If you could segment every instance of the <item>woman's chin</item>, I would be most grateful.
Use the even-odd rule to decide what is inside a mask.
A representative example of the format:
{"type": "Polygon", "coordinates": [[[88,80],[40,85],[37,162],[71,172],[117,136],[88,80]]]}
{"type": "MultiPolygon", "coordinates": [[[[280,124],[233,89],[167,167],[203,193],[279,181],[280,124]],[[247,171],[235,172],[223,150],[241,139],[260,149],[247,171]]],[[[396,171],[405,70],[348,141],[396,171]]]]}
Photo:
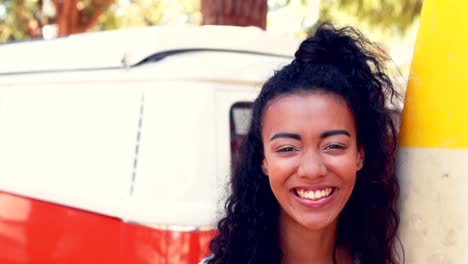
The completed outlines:
{"type": "Polygon", "coordinates": [[[338,215],[330,212],[327,213],[323,212],[312,212],[302,213],[297,211],[292,215],[288,214],[283,211],[287,218],[288,218],[300,226],[305,231],[322,231],[326,229],[332,228],[332,229],[336,228],[338,215]]]}
{"type": "Polygon", "coordinates": [[[319,231],[331,228],[336,228],[337,221],[333,218],[329,219],[330,218],[324,219],[322,219],[318,218],[320,219],[315,219],[307,220],[309,219],[304,219],[300,222],[299,223],[306,229],[312,231],[319,231]]]}

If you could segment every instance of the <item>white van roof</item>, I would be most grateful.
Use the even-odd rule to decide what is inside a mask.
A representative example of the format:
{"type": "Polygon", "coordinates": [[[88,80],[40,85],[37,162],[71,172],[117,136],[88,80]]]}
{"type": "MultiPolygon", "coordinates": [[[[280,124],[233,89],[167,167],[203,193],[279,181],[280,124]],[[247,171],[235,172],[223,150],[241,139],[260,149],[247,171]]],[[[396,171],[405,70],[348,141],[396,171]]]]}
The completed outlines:
{"type": "Polygon", "coordinates": [[[52,40],[41,40],[6,44],[0,45],[0,75],[45,71],[94,69],[117,68],[139,64],[146,59],[156,57],[160,54],[166,55],[181,51],[212,50],[222,50],[240,52],[268,54],[280,56],[292,57],[299,44],[298,40],[272,35],[258,28],[252,27],[244,28],[228,26],[157,26],[153,27],[140,28],[101,32],[95,32],[79,34],[52,40]]]}

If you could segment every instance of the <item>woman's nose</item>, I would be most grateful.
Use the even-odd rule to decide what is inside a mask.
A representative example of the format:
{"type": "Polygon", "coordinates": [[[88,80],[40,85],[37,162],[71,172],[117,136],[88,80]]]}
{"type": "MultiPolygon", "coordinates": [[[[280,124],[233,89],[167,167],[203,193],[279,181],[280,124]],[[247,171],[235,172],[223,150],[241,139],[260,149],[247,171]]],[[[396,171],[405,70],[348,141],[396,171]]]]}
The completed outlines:
{"type": "Polygon", "coordinates": [[[311,178],[311,179],[325,176],[327,172],[327,168],[321,157],[320,153],[317,153],[317,151],[308,151],[306,152],[305,152],[300,161],[300,163],[298,169],[298,173],[299,177],[307,178],[311,178]]]}

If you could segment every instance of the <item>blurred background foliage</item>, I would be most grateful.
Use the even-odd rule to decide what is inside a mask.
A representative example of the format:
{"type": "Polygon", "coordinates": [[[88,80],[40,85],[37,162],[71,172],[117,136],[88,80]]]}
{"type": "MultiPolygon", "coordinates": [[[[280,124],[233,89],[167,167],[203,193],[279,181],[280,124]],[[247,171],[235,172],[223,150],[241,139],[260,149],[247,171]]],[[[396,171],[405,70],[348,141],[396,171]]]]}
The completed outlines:
{"type": "MultiPolygon", "coordinates": [[[[334,6],[338,6],[340,11],[345,11],[355,17],[359,17],[361,21],[380,28],[384,30],[397,30],[404,33],[419,15],[422,7],[422,0],[356,0],[352,1],[348,0],[322,0],[322,4],[320,6],[320,20],[335,19],[339,18],[334,15],[335,10],[334,6]]],[[[303,2],[308,2],[304,0],[303,2]]]]}
{"type": "MultiPolygon", "coordinates": [[[[78,29],[68,31],[61,35],[88,30],[106,30],[122,28],[172,24],[202,24],[202,17],[200,0],[0,0],[0,42],[14,41],[40,37],[44,26],[57,24],[61,14],[67,8],[59,5],[63,3],[77,7],[78,13],[75,18],[78,29]],[[92,21],[93,15],[97,16],[96,21],[92,21]]],[[[299,36],[311,31],[318,22],[328,20],[338,24],[349,23],[386,33],[404,35],[411,28],[418,17],[422,4],[422,0],[261,0],[254,1],[267,1],[268,7],[267,29],[271,31],[283,27],[289,29],[288,34],[295,34],[299,36]],[[286,20],[282,20],[286,14],[290,17],[286,20]]],[[[68,13],[70,18],[74,13],[68,13]]],[[[227,2],[234,0],[220,0],[227,2]]]]}
{"type": "Polygon", "coordinates": [[[33,20],[35,14],[38,10],[37,1],[23,0],[0,0],[0,42],[4,42],[8,41],[28,39],[30,36],[27,29],[28,23],[32,18],[33,20]]]}
{"type": "Polygon", "coordinates": [[[197,25],[201,23],[200,0],[133,0],[131,1],[120,1],[113,4],[108,9],[100,18],[93,30],[106,30],[122,28],[150,26],[157,25],[180,24],[192,24],[197,25]]]}

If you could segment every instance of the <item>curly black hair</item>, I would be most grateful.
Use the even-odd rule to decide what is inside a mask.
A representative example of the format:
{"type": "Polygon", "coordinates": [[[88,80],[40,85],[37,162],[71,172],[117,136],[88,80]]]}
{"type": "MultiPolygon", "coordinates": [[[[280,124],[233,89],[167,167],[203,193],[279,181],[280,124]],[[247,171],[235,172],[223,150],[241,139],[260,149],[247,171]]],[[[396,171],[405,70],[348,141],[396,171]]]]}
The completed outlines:
{"type": "Polygon", "coordinates": [[[389,99],[399,98],[390,79],[385,72],[384,61],[386,57],[382,50],[371,42],[360,32],[350,27],[336,28],[327,22],[318,27],[314,35],[303,41],[295,54],[295,58],[291,63],[275,73],[264,85],[253,105],[252,117],[248,133],[240,149],[240,157],[231,179],[231,192],[226,203],[226,215],[218,223],[219,234],[210,242],[210,249],[214,255],[206,262],[210,264],[269,263],[281,263],[281,249],[278,244],[278,223],[280,206],[271,191],[268,179],[262,171],[261,165],[264,158],[261,134],[262,118],[266,106],[275,98],[286,95],[314,91],[336,94],[345,100],[355,116],[358,144],[363,147],[366,158],[362,169],[358,171],[353,193],[339,216],[335,248],[344,247],[362,264],[400,264],[395,251],[399,218],[397,204],[399,185],[395,173],[395,155],[397,131],[393,111],[388,106],[389,99]]]}

